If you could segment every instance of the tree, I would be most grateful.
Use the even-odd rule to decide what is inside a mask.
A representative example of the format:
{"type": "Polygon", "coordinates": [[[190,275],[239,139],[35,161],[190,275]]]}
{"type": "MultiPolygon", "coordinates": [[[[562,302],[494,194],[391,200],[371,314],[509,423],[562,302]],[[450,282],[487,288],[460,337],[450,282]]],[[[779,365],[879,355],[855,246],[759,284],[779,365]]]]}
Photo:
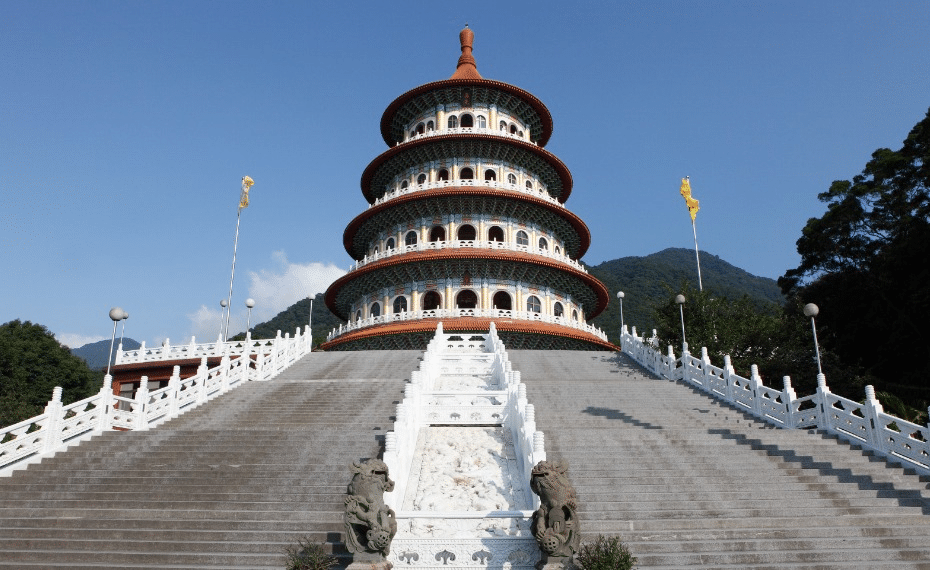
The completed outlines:
{"type": "Polygon", "coordinates": [[[70,350],[59,343],[51,332],[41,325],[15,320],[0,326],[0,426],[10,425],[41,413],[47,403],[51,399],[54,387],[59,386],[63,388],[62,401],[67,404],[87,397],[101,388],[98,375],[89,369],[83,360],[71,354],[70,350]]]}
{"type": "Polygon", "coordinates": [[[911,131],[898,151],[882,148],[875,151],[862,172],[851,180],[838,180],[817,197],[828,205],[822,217],[808,220],[796,245],[802,258],[799,266],[786,272],[778,283],[787,296],[818,304],[821,310],[817,323],[827,332],[821,338],[824,348],[836,354],[845,366],[856,367],[879,389],[895,393],[905,401],[930,400],[930,389],[924,381],[930,372],[930,362],[925,357],[930,338],[926,329],[930,314],[930,206],[930,112],[911,131]]]}

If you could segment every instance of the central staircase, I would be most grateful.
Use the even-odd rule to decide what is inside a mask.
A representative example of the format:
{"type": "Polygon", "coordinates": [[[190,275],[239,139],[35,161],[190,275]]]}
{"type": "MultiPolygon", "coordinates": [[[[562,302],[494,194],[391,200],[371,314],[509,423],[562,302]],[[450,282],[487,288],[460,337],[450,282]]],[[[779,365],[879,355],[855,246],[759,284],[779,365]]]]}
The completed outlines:
{"type": "MultiPolygon", "coordinates": [[[[545,432],[548,460],[566,459],[579,499],[583,535],[618,534],[639,559],[639,568],[666,569],[681,568],[930,569],[930,480],[816,431],[777,430],[679,383],[657,379],[617,352],[508,351],[514,370],[520,371],[539,429],[545,432]]],[[[419,364],[419,350],[312,353],[269,382],[250,382],[151,431],[106,433],[0,480],[0,568],[33,569],[147,568],[240,569],[283,568],[283,549],[306,535],[341,552],[343,500],[351,462],[380,455],[406,380],[419,364]]]]}

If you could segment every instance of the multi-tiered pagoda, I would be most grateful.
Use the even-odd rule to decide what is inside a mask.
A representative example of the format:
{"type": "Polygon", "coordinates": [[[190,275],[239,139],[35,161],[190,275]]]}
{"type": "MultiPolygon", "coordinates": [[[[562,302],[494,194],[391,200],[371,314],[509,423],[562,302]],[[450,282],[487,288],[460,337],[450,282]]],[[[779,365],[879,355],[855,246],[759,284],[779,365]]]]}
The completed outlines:
{"type": "Polygon", "coordinates": [[[542,101],[514,85],[481,78],[472,53],[474,33],[466,27],[460,34],[461,53],[455,73],[449,79],[426,84],[405,93],[390,104],[381,118],[381,133],[389,149],[371,162],[362,174],[361,191],[371,206],[347,225],[343,238],[346,251],[357,261],[348,273],[331,285],[324,296],[329,309],[349,323],[332,333],[322,348],[329,350],[424,348],[441,321],[446,332],[486,332],[493,321],[504,343],[512,349],[612,349],[603,332],[586,323],[607,308],[608,291],[578,263],[590,244],[590,232],[582,220],[563,206],[573,189],[571,173],[557,157],[544,149],[552,133],[552,117],[542,101]]]}

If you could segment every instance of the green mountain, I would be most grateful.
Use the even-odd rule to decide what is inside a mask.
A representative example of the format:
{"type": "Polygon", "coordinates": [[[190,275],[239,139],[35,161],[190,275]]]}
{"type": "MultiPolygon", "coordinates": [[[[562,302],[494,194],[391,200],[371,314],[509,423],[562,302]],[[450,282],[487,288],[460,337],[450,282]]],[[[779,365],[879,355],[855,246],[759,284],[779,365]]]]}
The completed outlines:
{"type": "MultiPolygon", "coordinates": [[[[670,248],[650,255],[625,257],[588,267],[589,272],[605,284],[611,295],[610,304],[607,310],[591,322],[606,331],[611,341],[616,341],[619,334],[620,318],[620,304],[615,296],[618,291],[624,291],[623,308],[624,321],[628,327],[636,326],[638,333],[650,333],[654,326],[653,307],[665,301],[676,294],[684,282],[690,283],[694,288],[698,288],[694,251],[686,248],[670,248]]],[[[747,295],[760,305],[772,303],[783,304],[785,300],[775,280],[753,275],[708,252],[702,251],[700,255],[703,287],[718,296],[734,299],[747,295]]]]}
{"type": "MultiPolygon", "coordinates": [[[[107,339],[84,345],[78,348],[71,349],[72,354],[81,358],[86,362],[88,367],[93,370],[105,369],[110,351],[111,340],[107,339]]],[[[130,338],[126,337],[122,342],[123,350],[134,350],[140,347],[140,343],[130,338]]],[[[119,344],[119,339],[116,339],[113,349],[114,358],[119,344]]]]}
{"type": "MultiPolygon", "coordinates": [[[[303,328],[309,321],[311,301],[305,298],[284,310],[268,321],[256,325],[251,328],[253,339],[263,339],[274,338],[280,329],[282,336],[289,333],[293,336],[297,327],[303,328]]],[[[339,319],[329,311],[325,304],[322,293],[318,293],[312,303],[312,334],[315,346],[325,341],[326,335],[334,328],[346,322],[339,319]]],[[[244,339],[246,333],[242,332],[231,338],[231,340],[237,340],[244,339]]]]}

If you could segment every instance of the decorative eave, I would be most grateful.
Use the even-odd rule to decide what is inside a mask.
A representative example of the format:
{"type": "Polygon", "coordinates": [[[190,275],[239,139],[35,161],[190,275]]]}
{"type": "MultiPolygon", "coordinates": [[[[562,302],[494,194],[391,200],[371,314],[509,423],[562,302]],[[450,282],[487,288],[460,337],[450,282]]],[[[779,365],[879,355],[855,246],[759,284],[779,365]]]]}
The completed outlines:
{"type": "Polygon", "coordinates": [[[488,79],[454,78],[424,84],[405,93],[393,101],[384,112],[381,121],[381,131],[383,139],[389,147],[405,139],[405,123],[422,110],[434,108],[438,105],[461,99],[458,95],[462,89],[472,88],[472,101],[491,102],[511,109],[521,115],[531,111],[537,117],[525,117],[530,125],[530,138],[543,148],[549,142],[553,128],[553,121],[550,112],[540,100],[528,92],[513,85],[488,79]],[[520,102],[523,106],[510,104],[505,97],[510,97],[520,102]],[[520,107],[526,107],[522,114],[520,107]]]}
{"type": "MultiPolygon", "coordinates": [[[[348,312],[340,305],[339,296],[341,291],[350,284],[369,275],[377,277],[377,273],[394,268],[404,269],[404,265],[412,271],[426,272],[432,262],[447,263],[475,260],[508,265],[515,268],[528,266],[555,272],[552,276],[562,276],[573,279],[588,291],[586,296],[595,303],[592,309],[591,303],[584,304],[586,319],[591,320],[605,310],[609,302],[609,295],[605,286],[595,277],[571,266],[545,257],[519,252],[504,250],[491,250],[476,248],[450,248],[446,249],[413,252],[386,258],[363,266],[342,276],[331,284],[324,295],[324,299],[330,311],[344,320],[348,318],[348,312]]],[[[384,284],[403,283],[405,280],[385,279],[384,284]]],[[[481,276],[479,272],[474,272],[476,279],[481,276]]],[[[540,281],[539,286],[548,284],[540,281]]],[[[580,293],[575,296],[581,297],[580,293]]]]}
{"type": "Polygon", "coordinates": [[[517,334],[529,337],[560,337],[578,343],[590,345],[590,349],[617,351],[618,347],[590,333],[570,327],[537,321],[512,319],[466,317],[457,318],[434,318],[411,321],[402,321],[372,326],[343,334],[319,346],[323,350],[340,350],[349,345],[366,341],[375,341],[379,337],[395,337],[401,335],[414,335],[418,334],[431,336],[435,334],[437,323],[442,321],[444,333],[464,332],[480,332],[487,331],[492,321],[499,333],[517,334]]]}
{"type": "MultiPolygon", "coordinates": [[[[361,179],[361,189],[367,201],[372,205],[382,193],[384,189],[374,190],[373,185],[380,186],[386,182],[376,179],[379,170],[394,159],[402,159],[404,154],[420,152],[428,155],[429,151],[435,151],[435,156],[426,156],[408,160],[410,164],[445,158],[464,157],[479,155],[498,160],[520,161],[523,156],[530,162],[530,157],[534,157],[552,169],[546,184],[549,194],[563,204],[571,193],[573,183],[571,173],[562,161],[554,155],[541,147],[525,141],[484,134],[467,133],[469,134],[450,134],[419,138],[395,146],[378,156],[366,167],[361,179]],[[444,150],[443,147],[450,144],[461,147],[453,150],[444,150]]],[[[396,167],[398,171],[408,166],[404,164],[396,167]]],[[[547,177],[547,173],[539,172],[540,176],[547,177]]]]}
{"type": "Polygon", "coordinates": [[[529,206],[542,208],[563,219],[573,228],[579,239],[578,249],[570,253],[574,259],[582,258],[590,245],[591,239],[590,231],[584,222],[578,216],[564,208],[542,199],[521,192],[483,187],[450,186],[446,188],[422,191],[391,199],[368,209],[351,221],[344,232],[343,241],[347,253],[354,259],[359,260],[364,256],[364,252],[358,251],[355,242],[356,234],[363,225],[374,217],[397,207],[420,202],[429,202],[439,198],[455,196],[470,196],[496,198],[518,201],[529,206]]]}

